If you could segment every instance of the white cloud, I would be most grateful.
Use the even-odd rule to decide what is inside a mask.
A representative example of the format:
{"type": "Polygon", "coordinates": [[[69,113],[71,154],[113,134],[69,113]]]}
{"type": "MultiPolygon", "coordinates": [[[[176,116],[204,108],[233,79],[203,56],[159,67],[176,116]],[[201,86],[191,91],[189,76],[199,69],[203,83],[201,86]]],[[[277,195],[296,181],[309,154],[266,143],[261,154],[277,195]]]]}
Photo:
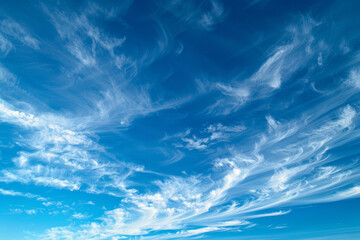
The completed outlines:
{"type": "MultiPolygon", "coordinates": [[[[91,5],[83,14],[79,15],[75,14],[69,15],[56,9],[50,10],[43,4],[43,9],[49,16],[60,37],[67,43],[66,45],[69,52],[75,57],[85,66],[90,67],[95,67],[97,60],[97,55],[99,48],[106,50],[112,58],[118,61],[119,57],[114,53],[114,49],[122,46],[126,38],[114,38],[110,37],[98,28],[90,23],[88,18],[90,14],[95,14],[94,9],[95,5],[91,5]],[[89,46],[88,40],[91,40],[93,46],[89,46]],[[90,8],[94,10],[91,11],[90,8]]],[[[124,57],[122,54],[120,58],[124,57]]]]}
{"type": "Polygon", "coordinates": [[[126,41],[126,36],[113,36],[98,22],[105,21],[112,21],[112,16],[119,14],[123,15],[127,8],[131,6],[131,1],[126,1],[120,6],[111,6],[107,8],[94,3],[87,3],[81,13],[74,11],[64,11],[57,7],[51,8],[42,3],[42,8],[49,18],[60,38],[63,53],[60,58],[55,59],[67,67],[67,71],[63,76],[59,76],[60,81],[68,82],[72,86],[74,79],[78,79],[79,75],[83,77],[81,83],[83,87],[79,87],[75,90],[76,94],[72,94],[67,91],[59,91],[59,89],[53,89],[56,93],[61,95],[66,101],[74,103],[67,109],[71,112],[81,113],[79,117],[88,130],[99,132],[117,129],[127,129],[135,118],[142,117],[166,109],[174,108],[186,102],[188,98],[175,99],[171,101],[163,101],[161,97],[153,99],[150,94],[149,86],[134,86],[132,81],[141,70],[149,66],[159,57],[169,53],[171,49],[171,36],[162,24],[158,25],[159,36],[153,47],[144,53],[128,56],[122,49],[126,41]]]}
{"type": "Polygon", "coordinates": [[[9,19],[5,19],[1,21],[0,22],[0,31],[5,34],[23,43],[23,44],[35,49],[40,49],[39,45],[40,45],[39,41],[31,35],[20,25],[14,21],[9,19]]]}
{"type": "Polygon", "coordinates": [[[223,6],[221,2],[217,0],[211,0],[210,3],[211,7],[210,11],[203,13],[201,17],[198,22],[200,26],[201,26],[205,29],[211,29],[214,25],[222,20],[223,17],[224,19],[224,10],[223,6]]]}
{"type": "MultiPolygon", "coordinates": [[[[169,141],[175,148],[170,155],[167,165],[178,161],[185,156],[178,148],[204,151],[215,144],[226,143],[233,145],[232,150],[227,145],[219,150],[225,157],[213,157],[214,166],[201,173],[194,172],[181,175],[168,175],[147,170],[142,167],[118,161],[97,143],[95,132],[104,124],[111,130],[118,126],[127,127],[134,118],[177,106],[183,101],[165,102],[154,102],[145,88],[136,89],[106,81],[95,95],[90,95],[93,111],[86,111],[85,115],[66,115],[42,113],[33,109],[21,109],[4,101],[0,101],[0,120],[14,126],[19,132],[15,143],[22,148],[12,160],[14,165],[0,171],[0,181],[5,183],[16,182],[97,194],[103,193],[118,197],[119,205],[110,210],[106,210],[100,218],[88,219],[86,224],[51,228],[41,237],[45,239],[120,239],[134,236],[151,239],[154,231],[161,232],[155,239],[166,239],[197,236],[208,232],[238,230],[253,226],[248,219],[285,215],[291,212],[271,210],[277,207],[287,207],[303,203],[333,201],[360,196],[359,186],[349,184],[360,177],[357,163],[334,166],[338,158],[330,154],[334,148],[354,140],[360,135],[356,123],[358,114],[356,105],[345,105],[334,95],[329,94],[329,100],[319,104],[318,108],[312,108],[301,117],[288,122],[281,117],[281,122],[266,113],[268,131],[252,131],[239,146],[234,140],[246,131],[242,124],[227,125],[220,123],[205,126],[198,131],[194,129],[165,137],[162,142],[169,141]],[[143,173],[157,180],[144,181],[143,173]],[[166,234],[163,230],[173,230],[166,234]]],[[[245,82],[228,84],[219,83],[214,86],[234,104],[227,113],[250,100],[260,98],[264,89],[265,95],[282,88],[291,75],[298,71],[313,56],[310,29],[303,25],[304,29],[295,29],[290,43],[273,49],[256,71],[245,82]],[[299,41],[306,36],[307,42],[299,41]]],[[[111,38],[89,23],[85,15],[66,16],[57,11],[52,19],[61,38],[67,42],[67,50],[85,66],[95,66],[97,62],[96,47],[105,50],[116,60],[115,64],[119,71],[136,61],[124,55],[116,55],[114,49],[122,46],[125,38],[111,38]],[[93,41],[95,47],[91,48],[85,46],[84,39],[93,41]]],[[[210,1],[210,12],[201,10],[183,21],[199,24],[206,30],[218,22],[223,14],[221,2],[210,1]]],[[[0,194],[38,199],[39,196],[0,188],[0,194]]],[[[160,55],[168,51],[167,32],[162,28],[163,40],[158,43],[156,50],[160,55]]],[[[43,201],[43,207],[63,206],[61,202],[43,201]]],[[[91,217],[75,211],[71,218],[84,220],[91,217]]],[[[12,79],[10,74],[0,69],[0,79],[12,79]]],[[[15,209],[14,212],[34,214],[39,211],[15,209]]],[[[220,107],[229,103],[223,99],[217,102],[220,107]]],[[[172,1],[181,9],[183,1],[172,1]]],[[[350,74],[350,79],[358,77],[356,72],[350,74]]],[[[150,65],[152,57],[142,62],[150,65]]],[[[90,201],[85,204],[95,205],[90,201]]],[[[111,17],[113,13],[106,12],[111,17]]]]}
{"type": "Polygon", "coordinates": [[[37,195],[30,193],[24,193],[11,190],[7,190],[2,188],[0,188],[0,194],[8,196],[17,196],[24,197],[32,199],[36,199],[42,201],[46,200],[46,199],[37,195]]]}
{"type": "Polygon", "coordinates": [[[266,116],[266,118],[269,128],[274,129],[276,129],[279,125],[280,123],[273,118],[272,116],[266,116]]]}
{"type": "Polygon", "coordinates": [[[5,121],[15,123],[19,123],[27,127],[36,127],[40,125],[40,120],[32,114],[27,114],[23,112],[12,110],[4,101],[0,101],[0,115],[2,120],[5,121]]]}
{"type": "Polygon", "coordinates": [[[15,214],[26,213],[24,214],[33,215],[37,213],[37,211],[33,209],[26,210],[28,209],[21,209],[18,208],[14,209],[10,209],[11,212],[15,214]]]}
{"type": "Polygon", "coordinates": [[[15,84],[16,82],[16,77],[10,72],[5,68],[4,67],[0,65],[0,82],[4,83],[11,86],[15,84]]]}
{"type": "Polygon", "coordinates": [[[193,138],[182,138],[182,141],[186,143],[188,143],[184,146],[190,150],[195,149],[199,150],[203,150],[207,148],[207,144],[209,140],[208,138],[202,138],[198,139],[198,138],[194,136],[193,138]]]}
{"type": "MultiPolygon", "coordinates": [[[[292,78],[294,74],[302,69],[309,64],[311,60],[318,57],[318,53],[327,48],[321,40],[315,41],[312,35],[312,29],[319,24],[309,17],[302,17],[299,22],[290,26],[281,38],[286,40],[286,44],[278,45],[271,47],[268,52],[270,52],[266,58],[256,71],[249,76],[244,78],[236,77],[228,84],[216,83],[216,88],[225,96],[218,100],[207,108],[208,113],[214,113],[218,115],[227,115],[238,110],[246,104],[252,101],[269,97],[277,91],[280,91],[282,85],[292,78]]],[[[323,54],[321,62],[325,61],[325,57],[323,54]]]]}
{"type": "Polygon", "coordinates": [[[13,49],[13,46],[11,42],[1,34],[0,35],[0,49],[2,53],[3,56],[7,56],[9,52],[13,49]]]}
{"type": "Polygon", "coordinates": [[[32,210],[24,210],[25,213],[29,215],[33,215],[37,213],[36,210],[30,209],[32,210]]]}
{"type": "Polygon", "coordinates": [[[177,147],[184,147],[190,150],[204,150],[213,145],[222,142],[230,141],[231,139],[236,137],[243,133],[246,129],[246,127],[242,125],[224,125],[220,123],[215,124],[211,124],[204,128],[197,134],[191,134],[190,128],[183,133],[179,133],[169,137],[169,135],[162,140],[168,140],[175,141],[174,145],[177,147]],[[180,138],[181,142],[177,142],[180,138]]]}
{"type": "Polygon", "coordinates": [[[212,30],[215,26],[217,24],[223,21],[225,17],[225,13],[223,5],[221,1],[217,0],[207,0],[196,3],[192,1],[184,0],[172,0],[167,2],[161,6],[164,10],[169,12],[179,19],[181,21],[191,26],[195,26],[205,30],[212,30]]]}
{"type": "Polygon", "coordinates": [[[187,230],[176,233],[182,237],[188,237],[197,235],[209,232],[211,232],[216,231],[221,229],[217,227],[205,227],[201,228],[189,230],[187,230]]]}
{"type": "Polygon", "coordinates": [[[234,220],[230,220],[232,221],[228,221],[220,223],[219,226],[225,227],[232,226],[237,226],[246,225],[250,224],[250,222],[243,220],[244,221],[234,220]]]}
{"type": "Polygon", "coordinates": [[[355,69],[351,71],[350,70],[349,79],[347,81],[350,85],[356,88],[360,89],[360,71],[355,69]]]}
{"type": "Polygon", "coordinates": [[[87,215],[85,215],[81,213],[74,213],[72,216],[73,218],[78,219],[85,219],[90,217],[87,215]]]}
{"type": "Polygon", "coordinates": [[[95,157],[92,155],[94,150],[102,152],[102,147],[93,142],[90,136],[78,129],[80,125],[69,119],[45,114],[36,116],[34,114],[23,111],[17,110],[12,106],[1,100],[0,105],[0,117],[1,121],[7,122],[24,129],[31,133],[28,137],[19,139],[23,149],[13,160],[15,167],[1,170],[0,181],[5,182],[20,182],[28,184],[33,183],[39,185],[61,188],[72,190],[79,190],[84,184],[88,187],[84,190],[92,192],[103,191],[107,192],[106,187],[116,187],[120,193],[123,189],[119,188],[121,182],[126,179],[129,174],[134,171],[141,171],[141,168],[121,163],[117,164],[112,164],[105,154],[99,160],[99,154],[95,157]],[[117,176],[112,183],[104,182],[102,188],[99,179],[104,176],[117,176]]]}
{"type": "Polygon", "coordinates": [[[266,61],[259,69],[251,78],[252,81],[262,81],[266,82],[269,86],[275,89],[279,88],[281,84],[282,78],[280,71],[284,68],[283,63],[284,59],[284,55],[286,54],[291,50],[291,46],[282,46],[269,58],[266,61]]]}

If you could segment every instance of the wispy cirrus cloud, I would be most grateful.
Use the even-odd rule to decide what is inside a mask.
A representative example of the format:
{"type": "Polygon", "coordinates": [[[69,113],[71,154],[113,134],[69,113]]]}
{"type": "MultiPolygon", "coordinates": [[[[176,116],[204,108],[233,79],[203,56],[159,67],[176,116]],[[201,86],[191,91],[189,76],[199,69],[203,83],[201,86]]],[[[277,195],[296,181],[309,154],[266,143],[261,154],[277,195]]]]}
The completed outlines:
{"type": "Polygon", "coordinates": [[[76,15],[78,14],[74,13],[71,15],[67,15],[66,13],[56,10],[51,12],[44,4],[43,7],[44,11],[48,14],[56,29],[60,37],[67,42],[66,46],[69,52],[81,62],[85,66],[94,66],[96,63],[96,58],[97,48],[102,48],[110,53],[115,58],[114,50],[116,47],[120,47],[124,42],[126,38],[112,38],[108,36],[101,31],[96,27],[89,23],[87,14],[76,15]],[[92,48],[90,48],[88,46],[87,40],[90,40],[92,48]]]}
{"type": "Polygon", "coordinates": [[[10,72],[7,69],[0,65],[0,81],[4,84],[12,86],[15,85],[16,81],[16,77],[10,72]]]}
{"type": "Polygon", "coordinates": [[[190,150],[204,150],[213,145],[223,142],[229,142],[233,138],[237,137],[246,130],[246,127],[242,125],[233,125],[227,126],[220,123],[215,124],[211,124],[205,127],[196,133],[195,133],[189,129],[182,133],[177,133],[170,136],[165,136],[162,141],[168,141],[172,142],[172,144],[178,148],[186,148],[190,150]]]}
{"type": "MultiPolygon", "coordinates": [[[[335,190],[345,185],[353,178],[358,178],[360,173],[347,171],[348,167],[335,167],[331,169],[323,166],[333,161],[330,156],[324,157],[325,151],[329,151],[334,145],[330,142],[349,140],[350,130],[344,131],[352,126],[356,112],[352,107],[347,106],[340,111],[338,118],[316,129],[310,130],[314,136],[304,134],[305,138],[290,149],[300,147],[313,149],[311,153],[307,150],[294,155],[292,151],[287,151],[283,156],[281,152],[282,148],[280,142],[291,138],[295,135],[288,135],[284,138],[272,141],[279,132],[271,132],[256,145],[252,157],[235,155],[231,158],[221,159],[216,162],[216,168],[220,170],[213,173],[212,179],[219,173],[221,177],[214,181],[204,176],[177,177],[154,183],[161,189],[157,193],[140,195],[131,193],[124,203],[136,206],[134,211],[142,214],[142,217],[127,222],[132,214],[129,206],[110,213],[106,216],[106,220],[100,225],[89,225],[86,230],[87,234],[94,233],[95,229],[110,229],[101,232],[113,232],[115,236],[146,234],[149,230],[170,229],[184,228],[183,223],[204,225],[208,227],[177,232],[173,235],[169,234],[163,235],[165,239],[190,236],[217,230],[226,231],[232,229],[222,229],[227,226],[242,226],[250,224],[249,220],[256,218],[274,216],[286,214],[291,211],[283,211],[271,213],[257,213],[278,206],[286,206],[295,205],[306,202],[306,197],[311,196],[313,202],[322,202],[321,194],[335,190]],[[243,203],[231,201],[232,197],[239,196],[249,196],[243,203]],[[328,141],[329,144],[314,148],[312,141],[322,141],[328,141]],[[250,180],[252,176],[259,176],[260,171],[264,173],[261,179],[250,180]],[[230,224],[226,219],[237,217],[237,221],[230,224]],[[118,226],[116,234],[110,226],[118,226]],[[122,217],[127,214],[127,221],[122,217]],[[293,157],[286,159],[288,154],[293,157]],[[307,159],[313,159],[310,163],[307,159]],[[269,147],[273,150],[268,152],[269,147]],[[126,213],[122,209],[127,209],[126,213]]],[[[358,195],[356,186],[327,199],[334,201],[358,195]]],[[[97,234],[85,236],[83,230],[72,235],[80,239],[99,236],[97,234]]],[[[50,231],[48,234],[61,233],[60,229],[56,228],[50,231]]],[[[113,235],[107,233],[105,238],[113,235]]],[[[301,128],[309,125],[305,124],[301,128]]]]}
{"type": "MultiPolygon", "coordinates": [[[[40,45],[39,41],[30,34],[29,34],[27,30],[19,24],[13,20],[9,19],[4,19],[0,21],[0,31],[10,37],[18,41],[27,46],[35,49],[39,49],[40,45]]],[[[2,40],[1,49],[4,49],[5,52],[8,52],[12,45],[12,44],[2,37],[1,38],[2,40]]]]}
{"type": "Polygon", "coordinates": [[[207,108],[207,112],[226,115],[237,111],[247,103],[261,99],[265,99],[280,90],[282,83],[286,82],[298,72],[308,67],[312,60],[317,58],[319,54],[327,48],[321,39],[316,39],[313,35],[312,30],[321,24],[307,16],[300,19],[297,23],[286,28],[287,31],[282,38],[285,44],[273,46],[267,58],[251,76],[247,77],[237,77],[229,84],[225,84],[221,82],[215,84],[215,88],[222,93],[224,97],[219,99],[213,104],[207,108]]]}
{"type": "MultiPolygon", "coordinates": [[[[131,173],[136,167],[132,170],[124,165],[115,165],[107,163],[95,156],[94,151],[103,152],[102,148],[91,140],[92,139],[83,132],[77,132],[63,127],[75,127],[70,121],[64,118],[60,119],[52,115],[35,116],[34,114],[16,110],[6,102],[2,101],[0,107],[0,112],[1,120],[15,125],[31,133],[28,137],[24,137],[19,140],[24,150],[18,152],[18,156],[12,159],[16,167],[12,169],[3,169],[0,179],[3,182],[13,182],[32,183],[40,185],[73,190],[79,190],[82,185],[86,183],[88,191],[104,191],[97,188],[98,181],[105,175],[113,175],[115,169],[124,177],[131,173]],[[74,173],[69,175],[69,171],[74,173]]],[[[117,185],[122,177],[116,179],[117,185]]],[[[108,183],[103,186],[104,188],[108,183]]]]}
{"type": "Polygon", "coordinates": [[[17,214],[24,213],[28,215],[33,215],[37,213],[37,211],[33,209],[23,209],[25,210],[17,208],[15,209],[10,209],[12,213],[17,214]]]}
{"type": "Polygon", "coordinates": [[[0,49],[2,53],[2,57],[7,56],[7,55],[13,48],[13,46],[11,42],[5,37],[1,34],[0,35],[0,49]]]}
{"type": "Polygon", "coordinates": [[[42,201],[46,200],[46,199],[37,195],[30,193],[24,193],[11,190],[7,190],[2,188],[0,188],[0,193],[1,195],[12,196],[17,196],[24,197],[32,199],[36,199],[40,201],[42,201]]]}
{"type": "Polygon", "coordinates": [[[136,1],[125,1],[119,5],[99,2],[59,3],[43,3],[36,7],[45,30],[38,28],[26,28],[10,18],[0,21],[0,50],[3,58],[0,67],[1,96],[0,101],[0,155],[2,162],[0,169],[0,197],[29,203],[21,205],[11,203],[3,208],[7,212],[35,218],[42,213],[52,217],[32,233],[25,233],[29,239],[164,239],[207,238],[231,235],[238,237],[251,228],[291,232],[293,227],[285,221],[293,216],[293,206],[337,201],[360,197],[359,183],[360,173],[358,161],[359,117],[359,57],[355,34],[351,34],[339,23],[333,30],[327,24],[333,20],[318,21],[329,9],[303,16],[297,14],[288,27],[281,24],[292,11],[269,17],[263,23],[256,17],[257,7],[266,8],[266,1],[260,5],[256,0],[246,13],[243,7],[233,3],[214,0],[196,2],[175,0],[161,3],[140,3],[136,1]],[[26,45],[25,52],[14,51],[20,44],[26,45]],[[284,221],[269,224],[274,216],[284,221]]]}
{"type": "MultiPolygon", "coordinates": [[[[65,49],[69,55],[65,59],[75,64],[70,65],[71,70],[66,75],[61,77],[61,81],[69,81],[68,88],[73,88],[75,84],[73,79],[83,75],[94,87],[90,89],[84,85],[84,91],[75,94],[69,94],[69,91],[61,91],[54,89],[57,93],[75,103],[73,106],[82,106],[75,111],[82,112],[81,118],[88,123],[88,128],[99,131],[107,131],[112,128],[127,128],[135,118],[145,116],[166,109],[172,109],[188,101],[187,97],[178,98],[166,101],[159,97],[154,99],[150,94],[149,86],[135,86],[132,82],[138,75],[140,71],[147,68],[159,57],[169,53],[169,36],[165,29],[159,23],[159,39],[150,50],[129,57],[125,52],[123,46],[127,42],[124,34],[118,37],[111,36],[106,30],[97,24],[105,15],[120,14],[132,4],[130,0],[127,5],[122,6],[112,13],[94,3],[90,3],[85,6],[85,11],[79,13],[75,11],[70,12],[51,9],[42,4],[42,9],[49,17],[60,38],[65,43],[65,49]]],[[[70,64],[62,59],[56,59],[64,64],[70,64]]],[[[112,17],[108,16],[107,20],[111,22],[112,17]]]]}
{"type": "Polygon", "coordinates": [[[165,2],[162,6],[165,10],[170,12],[181,21],[201,29],[208,30],[213,29],[216,24],[221,22],[226,16],[222,1],[212,0],[200,1],[196,3],[191,1],[183,0],[174,0],[165,2]]]}
{"type": "MultiPolygon", "coordinates": [[[[234,152],[228,157],[214,160],[214,168],[209,176],[200,174],[180,177],[172,177],[152,182],[159,190],[154,192],[142,193],[135,190],[127,192],[126,198],[122,202],[122,207],[106,212],[102,221],[92,223],[79,229],[71,227],[50,229],[43,238],[66,236],[64,239],[75,237],[79,239],[121,237],[141,235],[151,240],[151,231],[184,229],[186,225],[198,227],[157,236],[166,239],[194,236],[213,231],[233,231],[251,225],[252,219],[290,214],[290,211],[265,212],[277,207],[288,207],[299,204],[335,201],[358,196],[358,186],[351,186],[352,182],[360,177],[359,171],[354,171],[356,162],[351,161],[344,165],[334,164],[339,160],[339,156],[332,156],[331,150],[350,141],[358,134],[359,130],[355,123],[358,118],[358,112],[356,108],[350,105],[344,105],[338,100],[334,106],[334,100],[338,98],[338,93],[333,92],[328,99],[315,108],[310,110],[301,118],[286,122],[277,120],[271,115],[263,116],[268,126],[263,133],[257,135],[258,141],[242,153],[234,152]],[[234,200],[239,196],[243,197],[244,201],[234,200]],[[322,112],[329,112],[333,115],[323,115],[322,112]],[[237,220],[228,223],[229,218],[237,220]],[[320,112],[314,111],[321,108],[320,112]]],[[[237,129],[241,132],[244,128],[237,128],[220,125],[212,125],[208,128],[210,135],[216,130],[237,129]]],[[[349,87],[345,81],[341,88],[350,97],[358,92],[349,87]]],[[[165,140],[173,139],[168,135],[165,140]]],[[[181,136],[176,134],[177,139],[181,136]]]]}

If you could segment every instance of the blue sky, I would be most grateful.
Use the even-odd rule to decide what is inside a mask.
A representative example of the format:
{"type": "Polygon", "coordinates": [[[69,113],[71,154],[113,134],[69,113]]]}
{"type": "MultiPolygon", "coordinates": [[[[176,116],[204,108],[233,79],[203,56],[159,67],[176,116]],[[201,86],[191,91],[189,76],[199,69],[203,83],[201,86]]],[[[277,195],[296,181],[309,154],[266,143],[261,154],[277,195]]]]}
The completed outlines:
{"type": "Polygon", "coordinates": [[[359,166],[360,140],[360,26],[360,1],[296,1],[250,0],[235,1],[215,0],[192,1],[188,0],[150,1],[1,1],[0,8],[0,239],[97,239],[325,239],[360,239],[360,170],[359,166]]]}

